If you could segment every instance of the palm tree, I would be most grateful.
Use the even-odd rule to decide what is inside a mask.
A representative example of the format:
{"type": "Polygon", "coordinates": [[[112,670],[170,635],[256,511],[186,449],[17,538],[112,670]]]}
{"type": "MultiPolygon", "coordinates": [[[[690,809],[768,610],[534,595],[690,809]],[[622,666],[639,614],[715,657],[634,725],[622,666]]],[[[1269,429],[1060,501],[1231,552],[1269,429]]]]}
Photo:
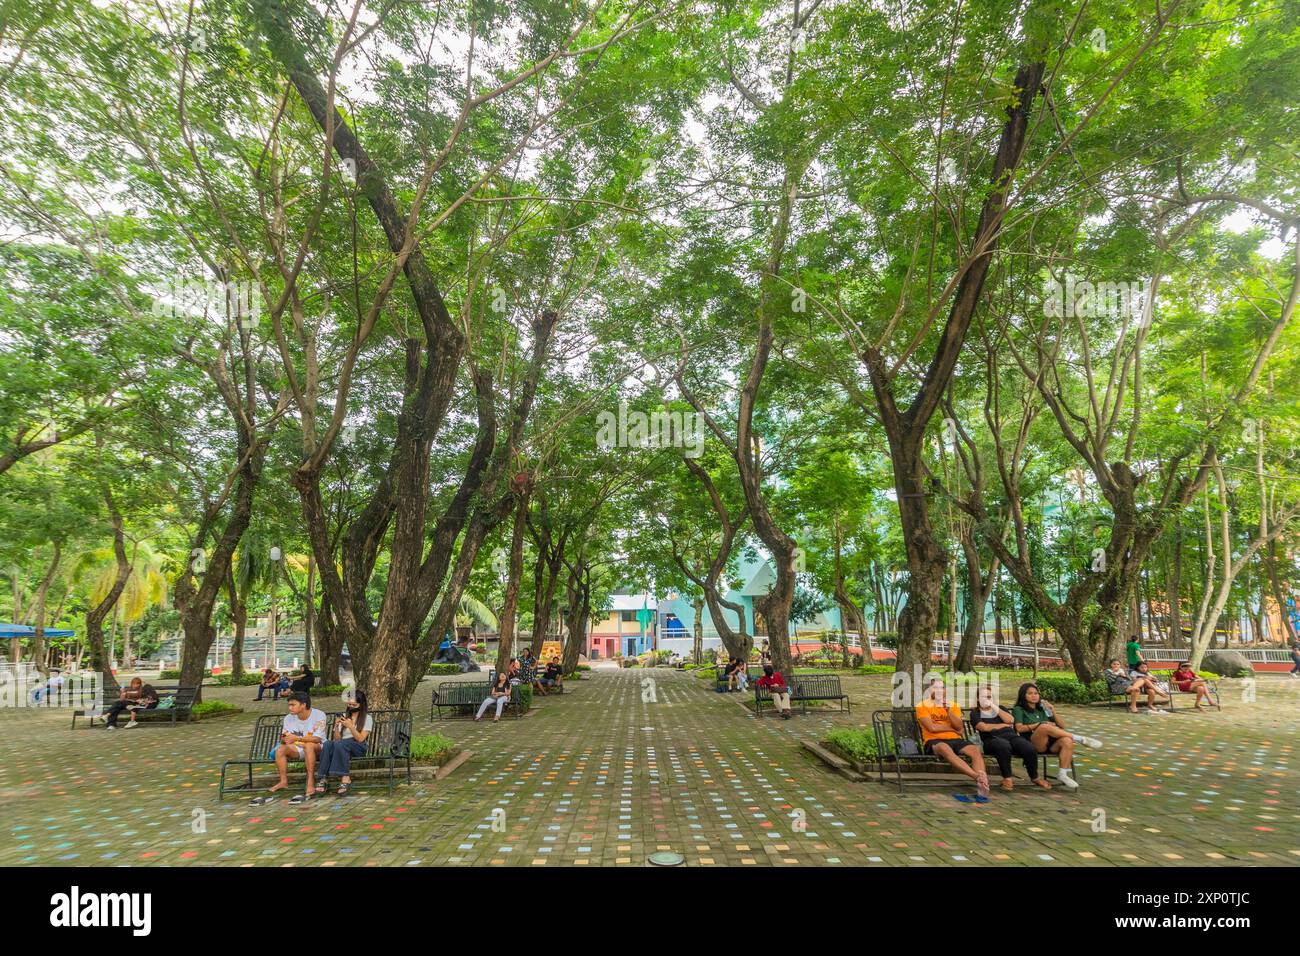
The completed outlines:
{"type": "MultiPolygon", "coordinates": [[[[113,612],[109,643],[110,658],[115,656],[117,627],[121,624],[124,634],[122,660],[124,666],[131,666],[130,626],[154,606],[165,605],[167,598],[167,584],[163,569],[164,558],[145,542],[134,542],[131,549],[128,576],[113,612]]],[[[118,574],[112,547],[103,547],[81,553],[72,567],[73,581],[88,581],[89,588],[88,599],[91,606],[101,603],[114,587],[118,574]]]]}
{"type": "MultiPolygon", "coordinates": [[[[250,531],[244,537],[232,561],[230,573],[227,577],[226,588],[235,632],[231,650],[233,679],[237,683],[244,673],[243,652],[247,619],[248,600],[254,588],[268,586],[272,587],[272,608],[273,618],[275,613],[274,590],[276,567],[271,558],[271,541],[262,532],[250,531]]],[[[272,630],[274,634],[275,624],[273,619],[272,630]]]]}

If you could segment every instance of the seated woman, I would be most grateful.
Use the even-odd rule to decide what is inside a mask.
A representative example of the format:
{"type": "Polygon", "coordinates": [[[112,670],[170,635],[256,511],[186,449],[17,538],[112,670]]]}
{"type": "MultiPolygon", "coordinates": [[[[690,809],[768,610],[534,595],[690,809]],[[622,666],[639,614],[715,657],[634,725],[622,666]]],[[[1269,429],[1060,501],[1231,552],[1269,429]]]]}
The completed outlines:
{"type": "Polygon", "coordinates": [[[737,685],[736,689],[743,692],[747,689],[748,681],[748,662],[744,659],[737,659],[737,665],[735,673],[737,685]]]}
{"type": "MultiPolygon", "coordinates": [[[[1170,699],[1167,688],[1160,683],[1151,672],[1148,662],[1142,661],[1135,667],[1130,669],[1129,674],[1130,679],[1141,684],[1143,688],[1152,690],[1161,697],[1162,702],[1168,703],[1170,699]]],[[[1147,712],[1161,714],[1168,712],[1158,707],[1149,707],[1147,712]]]]}
{"type": "Polygon", "coordinates": [[[278,700],[281,692],[289,690],[290,686],[290,680],[270,668],[265,668],[259,686],[256,700],[262,700],[265,692],[272,691],[274,699],[278,700]]]}
{"type": "Polygon", "coordinates": [[[488,707],[495,703],[497,710],[492,722],[499,721],[504,708],[511,697],[513,690],[509,671],[502,671],[497,674],[494,682],[489,688],[489,694],[482,702],[474,719],[476,721],[480,720],[488,707]]]}
{"type": "Polygon", "coordinates": [[[1183,693],[1196,693],[1196,699],[1195,706],[1197,710],[1204,711],[1203,701],[1208,704],[1213,702],[1211,698],[1207,681],[1199,677],[1191,667],[1189,661],[1182,661],[1172,675],[1171,682],[1183,693]]]}
{"type": "MultiPolygon", "coordinates": [[[[915,706],[916,720],[921,729],[923,752],[928,755],[940,757],[962,773],[974,779],[977,791],[976,802],[988,802],[989,787],[983,754],[978,746],[965,738],[962,715],[959,706],[947,704],[944,683],[939,679],[933,679],[926,691],[923,700],[915,706]]],[[[967,803],[971,799],[963,795],[957,798],[967,803]]]]}
{"type": "Polygon", "coordinates": [[[1021,685],[1016,702],[1012,709],[1016,731],[1033,744],[1037,753],[1057,754],[1059,763],[1057,779],[1070,790],[1078,789],[1078,785],[1071,775],[1074,742],[1079,742],[1094,748],[1100,748],[1103,744],[1094,738],[1072,734],[1065,729],[1063,723],[1048,701],[1043,700],[1037,685],[1031,682],[1021,685]]]}
{"type": "Polygon", "coordinates": [[[1014,789],[1012,766],[1012,756],[1021,758],[1031,783],[1045,789],[1051,789],[1050,782],[1039,777],[1038,751],[1030,741],[1016,732],[1014,716],[994,701],[991,688],[980,688],[977,706],[970,715],[971,725],[980,734],[984,752],[996,758],[1002,778],[1001,785],[1003,790],[1010,791],[1014,789]]]}
{"type": "Polygon", "coordinates": [[[727,690],[731,691],[736,689],[738,679],[737,673],[740,663],[739,658],[731,658],[726,665],[723,673],[727,684],[727,690]]]}
{"type": "Polygon", "coordinates": [[[1125,672],[1120,661],[1116,659],[1111,661],[1109,669],[1103,674],[1109,691],[1113,694],[1123,694],[1127,696],[1129,713],[1137,713],[1137,698],[1141,693],[1146,692],[1149,712],[1159,712],[1156,706],[1156,696],[1159,692],[1154,680],[1147,676],[1139,676],[1135,679],[1130,673],[1125,672]]]}
{"type": "Polygon", "coordinates": [[[311,690],[315,683],[315,676],[308,666],[304,664],[301,669],[300,674],[291,681],[289,688],[292,693],[310,694],[311,690]]]}
{"type": "Polygon", "coordinates": [[[341,797],[347,795],[351,786],[350,761],[365,755],[367,749],[366,741],[373,728],[373,718],[368,712],[368,702],[365,692],[357,690],[353,698],[347,700],[345,714],[337,718],[330,739],[322,744],[320,758],[320,782],[315,788],[315,794],[324,794],[327,790],[327,781],[329,776],[341,776],[341,781],[335,795],[341,797]]]}

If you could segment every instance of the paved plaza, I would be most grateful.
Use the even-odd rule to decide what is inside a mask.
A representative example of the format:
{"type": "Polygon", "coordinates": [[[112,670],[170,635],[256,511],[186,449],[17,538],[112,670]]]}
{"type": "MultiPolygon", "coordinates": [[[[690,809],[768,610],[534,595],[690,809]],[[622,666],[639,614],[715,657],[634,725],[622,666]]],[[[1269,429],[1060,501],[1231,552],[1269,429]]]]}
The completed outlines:
{"type": "Polygon", "coordinates": [[[174,727],[155,724],[128,731],[70,728],[67,711],[10,710],[0,749],[0,864],[133,865],[642,866],[655,851],[674,850],[691,866],[1169,865],[1176,866],[1300,865],[1300,770],[1295,752],[1300,722],[1300,681],[1262,676],[1250,703],[1240,681],[1223,681],[1223,712],[1131,716],[1120,709],[1061,705],[1068,726],[1104,739],[1103,751],[1083,750],[1078,761],[1079,790],[1043,792],[1022,783],[1014,795],[995,791],[989,805],[959,804],[955,788],[917,789],[851,781],[832,772],[800,746],[836,726],[869,726],[871,710],[888,705],[889,676],[843,678],[853,704],[851,715],[824,710],[786,721],[753,717],[738,694],[715,695],[710,684],[681,671],[596,669],[561,697],[540,698],[525,719],[429,721],[429,679],[415,700],[415,733],[442,732],[474,755],[444,780],[420,780],[393,793],[371,790],[294,807],[284,800],[254,809],[240,796],[216,800],[221,760],[244,756],[256,715],[282,712],[283,704],[253,701],[254,688],[205,688],[205,697],[231,700],[245,709],[241,715],[174,727]],[[1099,811],[1104,814],[1105,832],[1093,832],[1099,811]]]}

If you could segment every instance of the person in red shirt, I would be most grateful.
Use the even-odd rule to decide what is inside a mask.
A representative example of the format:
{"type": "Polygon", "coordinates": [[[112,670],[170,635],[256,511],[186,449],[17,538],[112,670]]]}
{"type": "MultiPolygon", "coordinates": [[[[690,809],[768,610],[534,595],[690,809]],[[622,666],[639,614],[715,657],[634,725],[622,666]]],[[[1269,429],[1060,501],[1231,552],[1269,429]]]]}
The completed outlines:
{"type": "Polygon", "coordinates": [[[1178,669],[1172,673],[1172,682],[1184,693],[1196,693],[1195,708],[1200,711],[1206,710],[1201,702],[1212,703],[1207,682],[1196,674],[1188,661],[1180,662],[1178,669]]]}
{"type": "Polygon", "coordinates": [[[756,686],[767,689],[773,701],[777,711],[783,719],[790,719],[791,714],[789,689],[780,673],[775,671],[773,665],[766,663],[763,667],[763,676],[756,680],[756,686]]]}

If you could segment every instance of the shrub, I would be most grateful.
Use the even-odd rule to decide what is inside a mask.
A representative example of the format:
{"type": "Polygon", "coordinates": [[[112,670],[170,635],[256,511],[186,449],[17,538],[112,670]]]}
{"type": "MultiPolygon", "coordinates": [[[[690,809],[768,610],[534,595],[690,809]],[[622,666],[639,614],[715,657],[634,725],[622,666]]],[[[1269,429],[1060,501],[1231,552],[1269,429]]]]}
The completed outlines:
{"type": "Polygon", "coordinates": [[[168,681],[179,680],[181,676],[181,671],[178,669],[167,669],[161,671],[159,675],[159,681],[168,681]]]}
{"type": "Polygon", "coordinates": [[[214,680],[218,686],[254,686],[260,684],[262,675],[260,671],[242,673],[237,685],[233,673],[224,673],[217,676],[214,680]]]}
{"type": "Polygon", "coordinates": [[[897,650],[897,636],[892,632],[882,632],[874,636],[874,640],[876,644],[882,648],[893,650],[897,650]]]}
{"type": "Polygon", "coordinates": [[[426,763],[440,765],[445,762],[459,749],[452,740],[440,734],[414,735],[410,742],[410,749],[412,761],[416,763],[426,763]]]}
{"type": "Polygon", "coordinates": [[[531,685],[521,683],[515,686],[518,696],[519,704],[520,708],[524,711],[531,709],[533,694],[531,685]]]}
{"type": "Polygon", "coordinates": [[[577,671],[591,671],[592,669],[591,665],[587,664],[578,664],[576,668],[577,671]]]}
{"type": "Polygon", "coordinates": [[[328,697],[341,696],[346,686],[338,683],[331,685],[317,685],[313,687],[309,693],[313,697],[328,697]]]}
{"type": "Polygon", "coordinates": [[[878,756],[877,743],[874,733],[861,729],[851,729],[845,728],[830,730],[824,739],[824,743],[844,757],[865,762],[876,760],[878,756]]]}
{"type": "Polygon", "coordinates": [[[239,709],[233,704],[224,700],[207,700],[194,705],[191,712],[194,716],[200,716],[231,711],[235,711],[239,709]]]}
{"type": "Polygon", "coordinates": [[[428,673],[432,675],[441,675],[456,674],[460,673],[460,668],[458,664],[444,663],[434,663],[429,666],[428,673]]]}
{"type": "Polygon", "coordinates": [[[1084,685],[1075,677],[1056,677],[1040,676],[1035,682],[1044,698],[1055,703],[1067,703],[1084,704],[1094,701],[1103,701],[1109,699],[1105,680],[1094,681],[1091,685],[1084,685]]]}

